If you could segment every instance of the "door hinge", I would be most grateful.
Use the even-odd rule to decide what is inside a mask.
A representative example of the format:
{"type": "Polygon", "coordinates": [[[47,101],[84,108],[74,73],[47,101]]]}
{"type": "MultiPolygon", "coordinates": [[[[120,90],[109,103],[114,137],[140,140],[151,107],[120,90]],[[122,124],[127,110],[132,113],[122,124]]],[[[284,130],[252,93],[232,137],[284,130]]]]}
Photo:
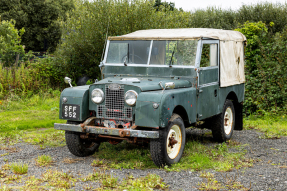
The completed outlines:
{"type": "Polygon", "coordinates": [[[200,89],[199,90],[198,88],[197,95],[198,95],[204,91],[200,89]]]}

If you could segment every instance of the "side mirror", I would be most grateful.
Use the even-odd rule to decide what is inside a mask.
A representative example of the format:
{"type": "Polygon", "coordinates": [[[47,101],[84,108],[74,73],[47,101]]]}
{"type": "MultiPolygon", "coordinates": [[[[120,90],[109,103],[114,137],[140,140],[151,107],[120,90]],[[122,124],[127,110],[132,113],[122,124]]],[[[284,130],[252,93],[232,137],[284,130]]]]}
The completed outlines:
{"type": "Polygon", "coordinates": [[[64,82],[70,85],[70,87],[74,87],[71,85],[71,81],[72,81],[69,77],[65,77],[64,80],[64,82]]]}

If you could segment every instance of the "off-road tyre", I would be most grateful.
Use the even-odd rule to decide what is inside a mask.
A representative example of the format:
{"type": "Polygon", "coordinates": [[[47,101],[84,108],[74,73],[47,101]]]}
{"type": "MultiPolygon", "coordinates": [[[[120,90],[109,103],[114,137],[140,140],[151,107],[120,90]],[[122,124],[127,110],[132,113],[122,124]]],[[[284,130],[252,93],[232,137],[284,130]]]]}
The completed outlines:
{"type": "Polygon", "coordinates": [[[213,122],[212,128],[212,132],[214,140],[218,142],[225,142],[230,139],[231,139],[234,129],[235,125],[235,111],[233,103],[231,100],[226,99],[225,103],[223,107],[222,113],[212,118],[212,124],[213,122]],[[226,128],[228,127],[224,124],[231,124],[227,126],[230,128],[226,128]],[[231,117],[229,112],[233,113],[231,117]],[[230,119],[226,119],[228,118],[228,115],[230,119]],[[227,120],[227,122],[224,121],[227,120]]]}
{"type": "Polygon", "coordinates": [[[179,115],[175,114],[173,114],[166,127],[162,129],[159,130],[159,138],[155,139],[151,139],[150,144],[150,149],[151,157],[155,165],[159,167],[169,166],[172,164],[179,162],[182,156],[186,140],[186,136],[184,123],[182,119],[179,115]],[[181,138],[181,142],[180,143],[176,143],[174,148],[177,151],[172,154],[174,155],[169,155],[168,152],[168,139],[167,141],[169,134],[175,130],[171,129],[174,128],[181,131],[177,134],[180,134],[181,138]],[[180,144],[180,148],[175,148],[179,146],[176,144],[180,144]]]}
{"type": "MultiPolygon", "coordinates": [[[[100,145],[100,142],[94,142],[89,140],[85,140],[80,138],[80,133],[76,132],[69,131],[65,131],[65,134],[66,144],[70,152],[74,155],[79,157],[83,157],[91,155],[95,153],[98,149],[100,145]]],[[[76,124],[78,123],[70,122],[66,122],[69,124],[76,124]]]]}

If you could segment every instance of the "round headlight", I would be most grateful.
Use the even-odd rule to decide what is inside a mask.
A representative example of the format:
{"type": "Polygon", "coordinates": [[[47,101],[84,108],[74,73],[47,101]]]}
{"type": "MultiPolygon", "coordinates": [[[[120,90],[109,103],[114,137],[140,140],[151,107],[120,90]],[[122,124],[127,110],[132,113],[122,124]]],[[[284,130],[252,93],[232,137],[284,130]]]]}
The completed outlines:
{"type": "Polygon", "coordinates": [[[126,92],[125,97],[125,101],[128,105],[132,106],[135,105],[138,95],[137,92],[133,91],[134,90],[130,90],[126,92]]]}
{"type": "Polygon", "coordinates": [[[93,90],[91,96],[93,97],[91,98],[93,102],[98,104],[103,102],[104,98],[104,92],[100,89],[96,88],[98,89],[95,89],[93,90]]]}

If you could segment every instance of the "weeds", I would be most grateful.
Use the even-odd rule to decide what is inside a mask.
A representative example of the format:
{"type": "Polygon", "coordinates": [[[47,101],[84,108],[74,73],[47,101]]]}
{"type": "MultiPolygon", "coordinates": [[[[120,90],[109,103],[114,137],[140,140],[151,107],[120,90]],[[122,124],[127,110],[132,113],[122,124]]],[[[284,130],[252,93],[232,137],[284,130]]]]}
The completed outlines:
{"type": "Polygon", "coordinates": [[[67,173],[61,172],[62,171],[53,170],[49,169],[49,170],[41,176],[43,177],[42,179],[45,183],[46,181],[48,185],[51,186],[55,187],[68,189],[71,188],[71,187],[76,180],[72,176],[67,173]]]}
{"type": "MultiPolygon", "coordinates": [[[[244,157],[245,153],[244,146],[246,145],[240,145],[231,141],[229,144],[219,144],[213,147],[205,145],[199,141],[191,140],[187,140],[183,156],[180,162],[173,165],[169,167],[165,167],[165,170],[170,171],[175,171],[186,170],[186,169],[199,171],[200,170],[209,169],[213,169],[219,171],[229,171],[234,168],[239,168],[247,166],[252,166],[254,160],[248,160],[244,157]],[[229,148],[233,148],[237,150],[237,152],[229,152],[229,148]]],[[[117,145],[111,145],[106,143],[101,144],[99,151],[94,154],[97,159],[93,161],[92,166],[104,166],[119,169],[123,168],[130,169],[140,169],[157,168],[152,161],[148,148],[144,148],[126,143],[127,142],[123,142],[117,145]]]]}
{"type": "Polygon", "coordinates": [[[105,165],[103,160],[100,160],[96,159],[98,160],[93,160],[93,163],[92,161],[91,166],[96,167],[103,167],[105,165]]]}
{"type": "Polygon", "coordinates": [[[21,162],[15,162],[10,164],[10,169],[16,174],[26,174],[28,171],[28,164],[25,164],[21,162]]]}
{"type": "Polygon", "coordinates": [[[50,165],[53,161],[52,162],[52,157],[48,155],[41,155],[40,157],[39,155],[36,161],[37,165],[42,166],[46,166],[50,165]]]}
{"type": "Polygon", "coordinates": [[[168,188],[168,186],[163,182],[161,177],[155,174],[148,174],[147,176],[139,178],[134,178],[132,175],[128,176],[120,182],[119,182],[117,178],[112,176],[113,175],[108,174],[103,170],[94,170],[94,173],[91,174],[86,177],[81,179],[83,182],[90,181],[100,181],[104,189],[112,189],[116,188],[116,190],[144,190],[161,189],[163,190],[168,188]]]}
{"type": "Polygon", "coordinates": [[[265,135],[260,136],[260,138],[275,139],[277,139],[281,137],[282,136],[287,136],[287,119],[285,115],[284,114],[280,116],[274,116],[267,113],[263,116],[251,115],[244,119],[244,128],[247,129],[255,129],[265,133],[263,134],[265,135]]]}
{"type": "Polygon", "coordinates": [[[199,190],[215,190],[213,191],[223,189],[225,188],[214,178],[214,175],[208,172],[204,172],[202,173],[201,173],[200,177],[204,178],[207,180],[204,182],[199,183],[199,190]]]}

